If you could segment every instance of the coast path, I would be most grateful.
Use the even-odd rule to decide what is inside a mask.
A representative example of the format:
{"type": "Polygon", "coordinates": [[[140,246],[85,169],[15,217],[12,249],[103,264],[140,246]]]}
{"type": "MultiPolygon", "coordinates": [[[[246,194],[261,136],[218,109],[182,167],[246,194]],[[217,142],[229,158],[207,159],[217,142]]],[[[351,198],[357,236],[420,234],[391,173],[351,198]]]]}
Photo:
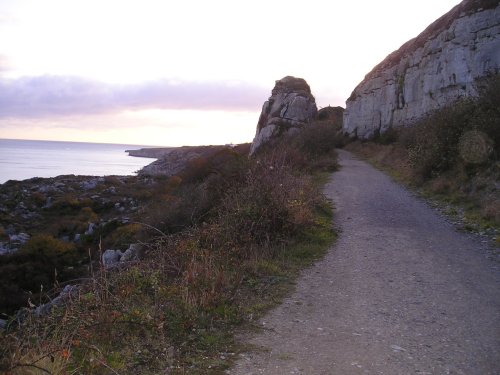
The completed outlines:
{"type": "Polygon", "coordinates": [[[329,374],[347,375],[352,374],[500,374],[500,265],[488,257],[489,251],[479,238],[458,232],[431,208],[379,171],[342,150],[339,155],[342,168],[334,174],[324,190],[335,204],[334,222],[339,226],[339,238],[324,259],[305,271],[299,279],[294,293],[259,322],[264,329],[248,340],[259,349],[242,355],[228,374],[306,374],[310,375],[329,374]]]}

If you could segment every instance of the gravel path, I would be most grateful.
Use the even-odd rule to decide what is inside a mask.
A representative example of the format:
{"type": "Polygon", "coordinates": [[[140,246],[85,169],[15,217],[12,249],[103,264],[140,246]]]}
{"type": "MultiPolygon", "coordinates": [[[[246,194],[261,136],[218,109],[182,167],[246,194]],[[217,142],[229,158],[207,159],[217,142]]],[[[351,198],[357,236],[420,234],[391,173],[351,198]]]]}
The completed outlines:
{"type": "Polygon", "coordinates": [[[380,172],[344,151],[340,151],[341,170],[335,173],[324,191],[335,203],[335,223],[339,226],[340,234],[337,242],[325,258],[306,271],[298,281],[296,291],[259,323],[265,328],[249,341],[262,349],[243,354],[229,374],[337,374],[341,375],[356,374],[500,374],[500,275],[498,263],[487,259],[487,251],[476,238],[459,233],[433,210],[380,172]]]}

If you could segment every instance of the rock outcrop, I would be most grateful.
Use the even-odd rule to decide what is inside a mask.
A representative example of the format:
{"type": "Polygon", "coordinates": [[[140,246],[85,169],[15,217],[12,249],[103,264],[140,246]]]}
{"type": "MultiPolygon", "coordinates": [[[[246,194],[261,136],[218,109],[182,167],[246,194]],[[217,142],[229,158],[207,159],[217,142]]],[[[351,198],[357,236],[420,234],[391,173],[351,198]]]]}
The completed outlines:
{"type": "Polygon", "coordinates": [[[143,248],[142,244],[131,244],[128,249],[123,252],[119,250],[115,250],[109,249],[104,252],[101,259],[103,264],[106,269],[109,269],[115,267],[119,264],[128,262],[139,259],[141,255],[143,248]]]}
{"type": "Polygon", "coordinates": [[[411,124],[431,111],[450,104],[463,96],[473,96],[477,94],[475,84],[476,80],[491,74],[497,74],[500,70],[500,8],[498,0],[465,0],[433,23],[417,37],[404,44],[401,48],[391,54],[371,71],[360,84],[356,87],[347,101],[343,127],[345,133],[365,139],[390,128],[411,124]]]}
{"type": "Polygon", "coordinates": [[[190,161],[194,160],[201,157],[206,158],[229,146],[185,146],[181,147],[161,149],[153,149],[153,154],[158,156],[144,156],[148,154],[148,149],[134,150],[128,150],[130,156],[153,157],[158,157],[158,159],[150,164],[142,168],[139,172],[139,176],[173,176],[183,171],[190,161]]]}
{"type": "Polygon", "coordinates": [[[169,154],[172,150],[177,149],[174,147],[169,147],[167,148],[143,148],[136,150],[125,150],[129,155],[130,156],[138,157],[153,158],[157,159],[169,154]]]}
{"type": "Polygon", "coordinates": [[[256,134],[251,146],[250,155],[251,155],[264,144],[278,137],[296,134],[300,128],[311,122],[316,116],[317,110],[315,99],[311,93],[310,87],[304,79],[287,76],[280,80],[276,81],[271,97],[264,103],[260,117],[257,126],[256,134]]]}
{"type": "Polygon", "coordinates": [[[79,287],[75,285],[66,285],[57,297],[56,297],[49,302],[38,306],[34,309],[35,316],[39,317],[47,315],[54,307],[60,306],[67,302],[67,301],[79,291],[79,287]]]}

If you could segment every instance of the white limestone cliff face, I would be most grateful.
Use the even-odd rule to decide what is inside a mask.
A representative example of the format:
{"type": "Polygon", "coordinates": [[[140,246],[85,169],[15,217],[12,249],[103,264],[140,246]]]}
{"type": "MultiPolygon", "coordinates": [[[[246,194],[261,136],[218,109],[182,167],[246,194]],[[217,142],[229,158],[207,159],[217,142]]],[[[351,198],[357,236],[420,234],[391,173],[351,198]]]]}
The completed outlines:
{"type": "Polygon", "coordinates": [[[276,81],[271,97],[264,103],[260,117],[257,126],[256,134],[251,146],[250,155],[251,155],[264,144],[276,138],[283,136],[296,134],[300,128],[308,124],[315,118],[317,111],[316,103],[309,86],[304,79],[287,76],[280,80],[276,81]]]}
{"type": "Polygon", "coordinates": [[[500,8],[498,0],[465,0],[432,24],[416,38],[409,41],[374,68],[355,89],[347,101],[344,115],[343,130],[350,135],[365,139],[370,138],[378,132],[382,133],[391,127],[409,125],[431,111],[449,104],[464,96],[472,96],[476,95],[475,80],[490,74],[498,74],[500,70],[500,8]]]}

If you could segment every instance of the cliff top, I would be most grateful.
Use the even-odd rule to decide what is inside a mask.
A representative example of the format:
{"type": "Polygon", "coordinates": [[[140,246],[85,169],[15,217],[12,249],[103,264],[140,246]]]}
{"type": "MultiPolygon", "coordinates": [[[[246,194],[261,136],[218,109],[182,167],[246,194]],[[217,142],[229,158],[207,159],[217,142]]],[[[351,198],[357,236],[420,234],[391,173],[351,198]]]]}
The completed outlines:
{"type": "MultiPolygon", "coordinates": [[[[499,5],[498,0],[465,0],[454,7],[447,13],[432,23],[421,33],[416,37],[403,44],[399,49],[390,54],[380,63],[373,68],[371,72],[367,74],[361,84],[371,79],[381,71],[388,69],[398,64],[403,57],[408,55],[424,45],[429,40],[434,38],[439,34],[450,27],[455,20],[466,15],[470,15],[483,10],[495,8],[499,5]]],[[[355,89],[348,100],[352,99],[356,89],[355,89]]]]}

